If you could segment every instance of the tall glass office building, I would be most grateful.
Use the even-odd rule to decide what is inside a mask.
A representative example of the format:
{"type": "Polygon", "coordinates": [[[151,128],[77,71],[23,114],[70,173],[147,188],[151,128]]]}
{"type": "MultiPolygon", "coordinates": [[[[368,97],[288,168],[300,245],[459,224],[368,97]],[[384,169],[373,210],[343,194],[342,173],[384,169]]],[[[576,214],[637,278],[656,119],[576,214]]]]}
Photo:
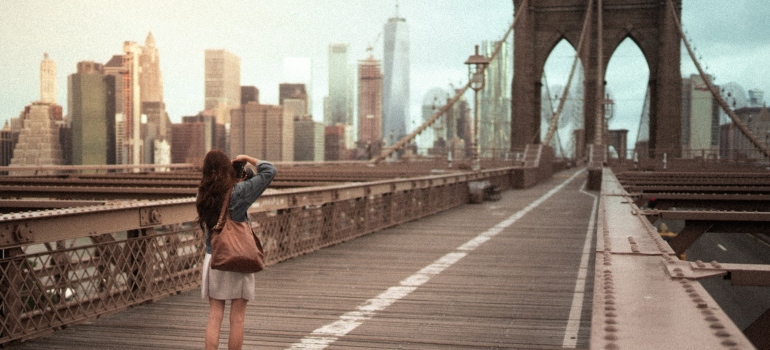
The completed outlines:
{"type": "Polygon", "coordinates": [[[409,44],[408,27],[405,19],[398,16],[396,11],[396,16],[388,20],[384,27],[383,91],[383,126],[382,133],[388,145],[398,141],[402,136],[406,135],[406,128],[409,117],[409,83],[410,79],[409,66],[409,44]]]}
{"type": "MultiPolygon", "coordinates": [[[[496,155],[507,150],[510,146],[510,125],[511,121],[510,114],[510,85],[512,75],[511,56],[512,52],[509,42],[502,42],[499,53],[487,68],[485,88],[480,92],[479,146],[483,155],[488,156],[496,155]]],[[[482,45],[483,55],[490,57],[499,41],[484,41],[482,45]]]]}
{"type": "Polygon", "coordinates": [[[329,47],[329,93],[327,101],[327,109],[325,112],[324,120],[326,126],[332,126],[338,124],[353,125],[352,110],[352,84],[350,84],[350,78],[348,60],[348,44],[331,44],[329,47]]]}

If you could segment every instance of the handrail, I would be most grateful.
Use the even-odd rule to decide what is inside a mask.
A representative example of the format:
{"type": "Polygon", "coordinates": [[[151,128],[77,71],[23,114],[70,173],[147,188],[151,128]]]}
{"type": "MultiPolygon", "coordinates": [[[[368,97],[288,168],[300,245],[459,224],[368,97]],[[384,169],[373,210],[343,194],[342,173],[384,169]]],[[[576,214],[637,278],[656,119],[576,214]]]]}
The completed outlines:
{"type": "MultiPolygon", "coordinates": [[[[191,196],[186,198],[154,200],[110,202],[106,205],[99,205],[4,214],[0,214],[0,249],[57,241],[152,226],[176,224],[195,220],[195,198],[191,196]],[[87,229],[81,225],[85,222],[89,223],[87,229]],[[148,218],[153,217],[159,218],[154,221],[148,218]]],[[[327,186],[298,188],[277,190],[269,189],[253,204],[249,212],[254,213],[301,207],[388,193],[401,190],[422,189],[434,186],[472,181],[512,171],[513,167],[505,167],[477,172],[460,172],[456,173],[374,181],[362,183],[350,183],[327,186]]]]}

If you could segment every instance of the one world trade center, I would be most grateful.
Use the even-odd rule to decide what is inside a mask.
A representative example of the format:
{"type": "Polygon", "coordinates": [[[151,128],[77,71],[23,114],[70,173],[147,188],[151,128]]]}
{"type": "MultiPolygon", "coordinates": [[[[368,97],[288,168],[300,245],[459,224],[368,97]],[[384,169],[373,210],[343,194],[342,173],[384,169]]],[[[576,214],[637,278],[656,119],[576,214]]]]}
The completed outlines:
{"type": "Polygon", "coordinates": [[[406,135],[407,122],[409,118],[409,85],[410,81],[409,62],[409,44],[408,27],[404,18],[399,17],[397,4],[396,15],[388,20],[384,27],[383,87],[382,97],[383,135],[386,139],[387,144],[393,144],[406,135]]]}

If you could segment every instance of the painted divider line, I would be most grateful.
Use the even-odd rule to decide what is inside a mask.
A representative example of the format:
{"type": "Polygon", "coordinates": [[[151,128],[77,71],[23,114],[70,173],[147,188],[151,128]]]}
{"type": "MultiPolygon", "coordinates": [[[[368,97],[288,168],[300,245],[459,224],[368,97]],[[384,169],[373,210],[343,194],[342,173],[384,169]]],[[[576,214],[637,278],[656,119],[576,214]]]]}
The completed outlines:
{"type": "Polygon", "coordinates": [[[563,340],[563,348],[575,348],[577,344],[578,333],[580,328],[580,323],[582,319],[582,311],[588,272],[588,263],[590,259],[593,234],[595,226],[595,222],[598,203],[598,197],[592,193],[586,192],[582,187],[580,192],[593,197],[593,204],[582,252],[580,265],[575,285],[575,289],[568,319],[568,321],[563,340]]]}
{"type": "Polygon", "coordinates": [[[337,321],[323,326],[317,329],[297,343],[292,344],[289,349],[316,350],[324,349],[334,342],[352,331],[364,322],[374,317],[376,313],[383,310],[397,301],[405,297],[432,278],[460,260],[472,251],[501,232],[556,193],[583,172],[579,171],[519,211],[460,246],[454,251],[447,254],[410,276],[401,281],[398,286],[391,287],[377,296],[364,302],[354,310],[341,315],[337,321]]]}
{"type": "Polygon", "coordinates": [[[720,244],[717,244],[717,247],[723,251],[727,251],[727,248],[720,244]]]}

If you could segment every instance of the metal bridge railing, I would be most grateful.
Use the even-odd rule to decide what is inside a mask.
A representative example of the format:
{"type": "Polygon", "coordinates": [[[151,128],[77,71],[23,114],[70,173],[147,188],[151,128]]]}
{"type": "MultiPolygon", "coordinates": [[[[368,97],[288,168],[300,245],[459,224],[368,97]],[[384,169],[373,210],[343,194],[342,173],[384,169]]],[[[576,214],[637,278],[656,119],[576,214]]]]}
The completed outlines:
{"type": "MultiPolygon", "coordinates": [[[[147,201],[109,207],[80,208],[23,214],[0,214],[0,345],[36,337],[72,324],[195,288],[199,285],[204,243],[202,232],[191,222],[195,217],[194,199],[147,201]]],[[[249,213],[264,244],[268,265],[385,228],[426,216],[467,203],[469,199],[469,181],[487,181],[503,190],[512,187],[515,167],[488,170],[330,186],[266,192],[252,207],[249,213]]]]}

